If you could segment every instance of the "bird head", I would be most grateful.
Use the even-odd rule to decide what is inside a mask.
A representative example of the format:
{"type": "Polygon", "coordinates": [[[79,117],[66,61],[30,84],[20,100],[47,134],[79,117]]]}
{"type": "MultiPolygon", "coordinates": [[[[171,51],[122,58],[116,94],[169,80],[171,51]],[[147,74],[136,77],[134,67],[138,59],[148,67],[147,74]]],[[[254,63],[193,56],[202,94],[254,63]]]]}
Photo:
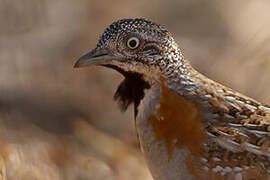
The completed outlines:
{"type": "Polygon", "coordinates": [[[160,25],[144,19],[122,19],[111,24],[103,33],[96,47],[91,51],[80,58],[74,65],[75,68],[95,65],[109,67],[121,73],[125,78],[118,88],[114,96],[114,97],[119,103],[122,110],[126,110],[131,103],[134,103],[135,110],[135,114],[137,114],[137,107],[144,96],[144,89],[149,89],[153,84],[160,83],[161,77],[165,77],[178,72],[183,60],[183,56],[181,52],[170,33],[165,28],[160,25]]]}
{"type": "Polygon", "coordinates": [[[122,19],[111,24],[103,33],[95,49],[94,49],[80,58],[76,63],[74,67],[80,67],[98,65],[109,67],[115,69],[121,73],[130,72],[142,74],[145,77],[151,77],[149,78],[158,80],[162,74],[166,73],[171,65],[178,65],[181,61],[182,55],[178,47],[170,33],[165,28],[160,25],[144,19],[122,19]]]}

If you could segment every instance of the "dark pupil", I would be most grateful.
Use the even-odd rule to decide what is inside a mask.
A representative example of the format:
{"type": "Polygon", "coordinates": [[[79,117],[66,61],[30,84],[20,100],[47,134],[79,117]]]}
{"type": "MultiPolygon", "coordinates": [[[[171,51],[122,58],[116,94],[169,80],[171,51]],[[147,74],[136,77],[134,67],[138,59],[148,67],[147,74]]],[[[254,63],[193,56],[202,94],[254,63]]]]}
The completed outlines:
{"type": "Polygon", "coordinates": [[[133,48],[136,47],[137,43],[137,41],[136,40],[132,40],[129,42],[129,46],[133,48]]]}

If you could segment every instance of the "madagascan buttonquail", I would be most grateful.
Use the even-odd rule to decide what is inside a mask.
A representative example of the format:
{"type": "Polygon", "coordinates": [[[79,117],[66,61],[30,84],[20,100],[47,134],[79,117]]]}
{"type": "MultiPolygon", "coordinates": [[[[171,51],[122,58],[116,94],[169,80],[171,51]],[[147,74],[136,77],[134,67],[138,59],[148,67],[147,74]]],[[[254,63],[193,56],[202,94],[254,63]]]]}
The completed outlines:
{"type": "Polygon", "coordinates": [[[76,62],[75,67],[80,67],[96,65],[111,68],[122,74],[125,78],[118,88],[114,96],[124,111],[133,102],[135,111],[136,128],[143,153],[154,180],[263,180],[270,179],[270,107],[222,85],[208,78],[196,71],[184,57],[181,50],[169,32],[160,25],[145,19],[122,19],[110,25],[102,35],[95,49],[83,56],[76,62]]]}

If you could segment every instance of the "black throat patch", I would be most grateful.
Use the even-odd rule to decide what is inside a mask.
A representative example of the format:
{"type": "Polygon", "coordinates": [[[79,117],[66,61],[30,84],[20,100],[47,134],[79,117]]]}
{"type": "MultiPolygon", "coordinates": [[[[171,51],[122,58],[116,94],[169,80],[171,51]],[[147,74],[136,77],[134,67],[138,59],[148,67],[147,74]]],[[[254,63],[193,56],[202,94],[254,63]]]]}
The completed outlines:
{"type": "Polygon", "coordinates": [[[142,79],[142,74],[137,73],[128,71],[128,72],[123,70],[120,68],[116,66],[110,65],[105,65],[103,66],[111,68],[122,74],[125,78],[120,84],[117,89],[114,95],[114,100],[116,100],[117,101],[119,105],[121,110],[124,111],[133,103],[134,103],[134,109],[135,117],[137,116],[139,103],[143,99],[144,95],[144,89],[149,89],[150,87],[149,83],[142,79]]]}

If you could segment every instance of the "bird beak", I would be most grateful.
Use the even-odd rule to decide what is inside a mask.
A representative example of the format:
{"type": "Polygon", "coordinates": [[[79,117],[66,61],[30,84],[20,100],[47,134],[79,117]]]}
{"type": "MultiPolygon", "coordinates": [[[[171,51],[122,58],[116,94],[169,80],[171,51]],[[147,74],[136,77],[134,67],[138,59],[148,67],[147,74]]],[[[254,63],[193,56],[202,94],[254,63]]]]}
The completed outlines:
{"type": "Polygon", "coordinates": [[[75,63],[74,68],[84,67],[88,66],[99,65],[103,65],[108,64],[114,59],[116,59],[116,57],[110,54],[110,52],[106,49],[95,49],[84,55],[75,63]]]}

